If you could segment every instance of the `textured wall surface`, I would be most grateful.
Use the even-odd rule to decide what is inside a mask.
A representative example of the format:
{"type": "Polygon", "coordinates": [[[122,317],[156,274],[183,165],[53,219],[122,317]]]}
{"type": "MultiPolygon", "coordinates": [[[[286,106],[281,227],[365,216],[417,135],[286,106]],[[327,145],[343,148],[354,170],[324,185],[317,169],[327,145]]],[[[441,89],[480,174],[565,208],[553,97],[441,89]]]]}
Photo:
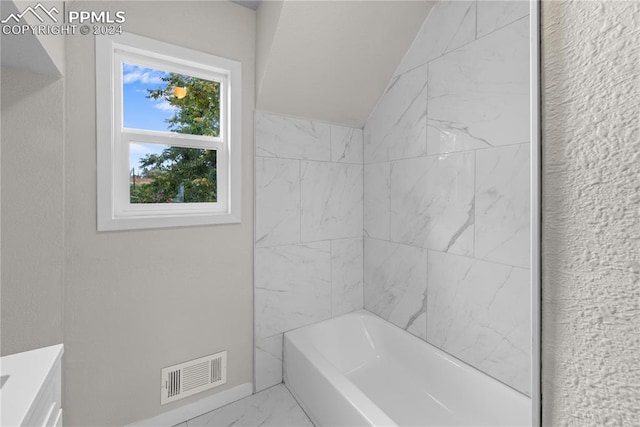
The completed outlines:
{"type": "Polygon", "coordinates": [[[542,348],[543,424],[550,426],[640,426],[640,47],[640,2],[598,1],[550,1],[543,3],[543,226],[542,348]]]}
{"type": "Polygon", "coordinates": [[[363,257],[362,226],[363,170],[362,161],[363,143],[362,130],[315,121],[257,112],[255,116],[256,138],[255,329],[256,344],[255,359],[255,388],[259,391],[282,381],[282,348],[283,332],[352,311],[363,307],[363,257]]]}
{"type": "Polygon", "coordinates": [[[3,355],[30,350],[63,342],[62,308],[63,292],[64,231],[63,208],[64,84],[63,80],[26,71],[2,68],[2,164],[2,237],[1,242],[2,264],[1,346],[3,355]]]}
{"type": "Polygon", "coordinates": [[[526,394],[530,391],[531,330],[530,325],[529,215],[529,28],[528,3],[519,1],[442,1],[435,5],[364,128],[364,296],[365,308],[526,394]]]}

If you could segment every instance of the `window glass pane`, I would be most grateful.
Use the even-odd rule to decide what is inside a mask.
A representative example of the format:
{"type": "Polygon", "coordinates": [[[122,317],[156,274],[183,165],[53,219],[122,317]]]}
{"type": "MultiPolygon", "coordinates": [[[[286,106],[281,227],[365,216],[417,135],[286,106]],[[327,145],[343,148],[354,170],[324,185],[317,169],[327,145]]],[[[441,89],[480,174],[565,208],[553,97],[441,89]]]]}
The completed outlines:
{"type": "Polygon", "coordinates": [[[219,136],[220,130],[220,83],[194,77],[136,65],[124,63],[122,70],[123,94],[123,113],[124,127],[147,130],[175,132],[194,135],[219,136]]]}
{"type": "Polygon", "coordinates": [[[130,203],[193,203],[216,202],[217,190],[216,159],[216,151],[196,148],[188,148],[158,144],[140,143],[131,143],[129,152],[130,156],[130,203]]]}

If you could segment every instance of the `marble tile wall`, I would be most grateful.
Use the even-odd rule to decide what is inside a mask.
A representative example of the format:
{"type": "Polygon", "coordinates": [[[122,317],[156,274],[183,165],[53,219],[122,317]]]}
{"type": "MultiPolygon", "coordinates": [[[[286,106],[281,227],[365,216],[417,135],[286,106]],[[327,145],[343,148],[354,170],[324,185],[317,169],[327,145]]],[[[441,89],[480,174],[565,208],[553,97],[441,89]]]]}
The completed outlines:
{"type": "Polygon", "coordinates": [[[364,179],[362,130],[256,111],[255,120],[256,163],[255,264],[254,294],[255,316],[255,378],[256,392],[282,382],[282,340],[283,332],[363,308],[363,185],[364,179]]]}
{"type": "Polygon", "coordinates": [[[530,388],[529,165],[529,66],[528,1],[457,1],[440,1],[432,10],[364,129],[364,307],[528,395],[530,388]]]}

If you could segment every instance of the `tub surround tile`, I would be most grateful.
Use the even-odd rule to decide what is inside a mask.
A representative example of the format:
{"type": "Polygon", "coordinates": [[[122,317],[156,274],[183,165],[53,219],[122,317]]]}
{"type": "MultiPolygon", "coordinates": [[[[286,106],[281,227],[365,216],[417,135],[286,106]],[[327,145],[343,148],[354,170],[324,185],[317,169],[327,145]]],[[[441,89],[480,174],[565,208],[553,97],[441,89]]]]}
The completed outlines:
{"type": "Polygon", "coordinates": [[[266,248],[255,248],[255,334],[258,339],[267,337],[329,318],[331,313],[331,264],[330,241],[313,243],[281,246],[266,248]]]}
{"type": "Polygon", "coordinates": [[[389,232],[390,222],[390,178],[391,162],[379,163],[364,165],[364,236],[382,239],[389,240],[390,236],[389,232]]]}
{"type": "Polygon", "coordinates": [[[429,130],[427,138],[428,153],[432,154],[527,142],[529,138],[529,28],[528,19],[522,19],[481,39],[476,40],[429,63],[428,80],[428,108],[429,130]]]}
{"type": "Polygon", "coordinates": [[[408,332],[415,336],[420,338],[426,341],[426,324],[427,320],[426,305],[426,296],[422,301],[424,306],[420,308],[420,310],[412,315],[408,323],[409,325],[406,330],[408,332]]]}
{"type": "Polygon", "coordinates": [[[365,284],[364,301],[366,309],[421,338],[426,338],[426,288],[427,270],[426,251],[422,249],[385,241],[366,238],[364,247],[365,255],[364,261],[365,265],[364,280],[365,284]]]}
{"type": "Polygon", "coordinates": [[[517,20],[529,15],[529,2],[518,0],[505,0],[501,1],[487,0],[478,0],[477,5],[477,37],[480,38],[517,20]]]}
{"type": "Polygon", "coordinates": [[[300,243],[300,161],[296,160],[257,157],[256,162],[256,247],[300,243]]]}
{"type": "Polygon", "coordinates": [[[365,129],[364,163],[376,162],[420,156],[426,154],[426,118],[427,96],[427,66],[423,65],[400,75],[394,78],[385,92],[376,108],[368,120],[365,129]]]}
{"type": "Polygon", "coordinates": [[[333,240],[331,243],[331,276],[332,288],[331,301],[332,299],[331,313],[332,317],[338,316],[344,314],[363,308],[364,304],[363,299],[363,238],[355,238],[351,239],[333,240]]]}
{"type": "Polygon", "coordinates": [[[475,153],[456,153],[444,155],[428,157],[426,190],[428,201],[427,213],[428,227],[424,247],[437,250],[464,255],[473,255],[473,241],[475,210],[474,177],[475,173],[475,153]]]}
{"type": "Polygon", "coordinates": [[[420,31],[419,31],[408,52],[403,59],[396,73],[397,76],[474,40],[476,31],[476,1],[443,0],[439,2],[434,6],[420,31]]]}
{"type": "Polygon", "coordinates": [[[263,157],[278,157],[298,159],[330,161],[330,125],[325,123],[303,119],[293,118],[261,112],[255,112],[255,131],[256,155],[263,157]]]}
{"type": "Polygon", "coordinates": [[[474,209],[474,153],[457,153],[448,155],[434,156],[392,162],[391,171],[391,240],[416,246],[465,255],[473,255],[474,209]]]}
{"type": "Polygon", "coordinates": [[[449,153],[472,150],[483,148],[492,147],[488,141],[470,134],[467,126],[462,123],[434,118],[430,117],[428,121],[427,136],[427,147],[429,155],[444,153],[449,153]]]}
{"type": "Polygon", "coordinates": [[[285,426],[308,427],[314,426],[284,385],[281,384],[260,392],[188,421],[188,427],[220,427],[224,426],[259,427],[281,427],[285,426]]]}
{"type": "Polygon", "coordinates": [[[497,2],[479,1],[439,1],[434,7],[364,128],[364,308],[441,348],[524,393],[529,393],[530,346],[529,237],[529,48],[528,2],[497,2]],[[426,98],[426,121],[422,116],[426,98]]]}
{"type": "Polygon", "coordinates": [[[257,340],[256,344],[255,359],[256,370],[255,377],[255,384],[256,392],[258,392],[282,382],[283,338],[283,334],[278,334],[271,337],[257,340]]]}
{"type": "Polygon", "coordinates": [[[512,146],[477,151],[476,211],[475,250],[477,258],[528,268],[530,259],[530,145],[526,143],[512,146]]]}
{"type": "Polygon", "coordinates": [[[255,370],[256,388],[260,390],[282,381],[281,352],[283,332],[329,318],[333,313],[340,314],[363,307],[362,252],[363,214],[363,130],[257,111],[255,115],[256,155],[256,224],[254,293],[255,303],[255,370]]]}
{"type": "Polygon", "coordinates": [[[302,241],[313,241],[361,236],[363,219],[363,169],[362,165],[302,161],[301,166],[301,235],[302,241]]]}
{"type": "Polygon", "coordinates": [[[331,125],[331,160],[334,162],[350,163],[363,164],[363,133],[362,129],[359,129],[335,125],[331,125]]]}
{"type": "Polygon", "coordinates": [[[530,353],[530,293],[529,270],[433,251],[428,253],[427,325],[427,341],[524,393],[529,395],[530,353]]]}
{"type": "Polygon", "coordinates": [[[390,240],[421,247],[424,245],[428,231],[428,220],[427,211],[429,204],[427,192],[428,161],[426,157],[396,161],[391,163],[390,182],[390,205],[391,209],[390,220],[390,240]]]}

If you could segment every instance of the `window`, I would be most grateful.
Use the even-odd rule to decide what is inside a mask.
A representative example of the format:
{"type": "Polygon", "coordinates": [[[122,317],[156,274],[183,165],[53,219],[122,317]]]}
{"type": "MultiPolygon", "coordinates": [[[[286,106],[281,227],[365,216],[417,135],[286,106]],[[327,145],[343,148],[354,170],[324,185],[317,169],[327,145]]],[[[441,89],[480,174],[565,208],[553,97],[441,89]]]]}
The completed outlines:
{"type": "Polygon", "coordinates": [[[211,224],[240,222],[240,62],[219,57],[130,34],[96,37],[98,213],[98,231],[211,224]]]}

